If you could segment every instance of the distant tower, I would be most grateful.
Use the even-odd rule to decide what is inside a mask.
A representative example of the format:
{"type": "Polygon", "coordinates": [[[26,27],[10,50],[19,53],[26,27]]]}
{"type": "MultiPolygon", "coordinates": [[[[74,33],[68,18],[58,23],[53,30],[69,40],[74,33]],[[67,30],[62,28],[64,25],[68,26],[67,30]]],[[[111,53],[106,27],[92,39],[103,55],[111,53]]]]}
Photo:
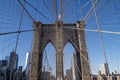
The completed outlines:
{"type": "Polygon", "coordinates": [[[24,69],[27,80],[28,79],[30,67],[31,54],[30,52],[27,52],[26,55],[25,64],[24,69]]]}
{"type": "Polygon", "coordinates": [[[17,70],[18,62],[18,54],[14,53],[16,52],[11,52],[10,54],[9,63],[9,67],[8,65],[9,70],[17,70]]]}
{"type": "Polygon", "coordinates": [[[60,21],[61,17],[60,13],[58,16],[58,20],[60,21]]]}
{"type": "Polygon", "coordinates": [[[18,54],[16,54],[13,50],[10,54],[9,63],[8,68],[9,72],[8,75],[8,79],[6,80],[13,80],[13,72],[16,71],[17,71],[18,63],[18,54]]]}
{"type": "Polygon", "coordinates": [[[15,73],[14,71],[13,79],[11,80],[24,80],[22,79],[23,75],[22,70],[22,66],[19,66],[17,71],[15,73]]]}
{"type": "Polygon", "coordinates": [[[77,65],[77,61],[76,54],[73,54],[72,59],[72,72],[73,80],[79,80],[79,70],[77,69],[79,69],[77,65]]]}
{"type": "Polygon", "coordinates": [[[8,63],[8,61],[6,60],[0,60],[0,68],[5,67],[7,67],[8,63]]]}
{"type": "Polygon", "coordinates": [[[100,64],[100,68],[101,74],[108,75],[109,75],[109,68],[107,63],[103,63],[105,64],[100,64]]]}
{"type": "Polygon", "coordinates": [[[24,69],[25,69],[29,66],[30,60],[30,52],[27,52],[26,55],[25,64],[24,69]]]}

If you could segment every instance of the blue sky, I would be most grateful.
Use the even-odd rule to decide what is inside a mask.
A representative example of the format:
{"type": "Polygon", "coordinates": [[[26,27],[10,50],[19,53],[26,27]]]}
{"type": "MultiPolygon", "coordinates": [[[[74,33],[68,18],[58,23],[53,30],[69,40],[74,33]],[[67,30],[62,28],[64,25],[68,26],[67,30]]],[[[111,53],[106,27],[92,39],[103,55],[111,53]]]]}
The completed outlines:
{"type": "MultiPolygon", "coordinates": [[[[119,4],[120,6],[120,1],[118,0],[98,0],[97,6],[96,7],[96,11],[100,25],[101,30],[116,31],[120,32],[120,9],[119,4]]],[[[16,0],[11,0],[13,1],[7,0],[0,0],[0,33],[4,32],[17,31],[21,13],[21,7],[16,0]]],[[[104,58],[101,45],[100,38],[99,34],[95,32],[87,32],[86,30],[86,42],[88,54],[91,62],[91,66],[93,73],[97,73],[96,71],[100,70],[99,69],[99,64],[105,63],[104,62],[104,58]]],[[[120,73],[120,65],[119,60],[120,60],[119,56],[120,56],[119,50],[120,46],[120,35],[108,34],[102,34],[103,39],[106,53],[108,62],[109,63],[110,71],[118,70],[120,73]]],[[[43,16],[36,12],[29,6],[26,4],[25,4],[27,9],[36,21],[40,21],[43,23],[54,23],[55,21],[55,17],[52,7],[53,6],[49,1],[45,0],[46,4],[49,4],[50,14],[42,2],[41,1],[43,0],[26,0],[29,2],[45,15],[52,19],[54,21],[50,22],[50,21],[45,19],[43,16]]],[[[80,7],[79,0],[74,0],[74,2],[71,1],[73,0],[65,0],[64,9],[66,10],[63,10],[63,19],[64,23],[73,23],[83,18],[80,14],[80,10],[79,12],[74,15],[76,16],[71,17],[80,7]],[[72,5],[69,7],[67,6],[72,5]],[[67,19],[71,18],[70,19],[70,20],[67,19]]],[[[27,32],[29,33],[21,33],[19,37],[19,45],[17,50],[17,54],[19,54],[19,65],[24,65],[26,52],[31,51],[32,38],[33,38],[32,32],[27,32]]],[[[0,59],[4,59],[5,56],[10,54],[10,52],[14,49],[15,45],[16,38],[16,34],[14,34],[10,35],[0,36],[0,59]]],[[[72,45],[69,43],[68,43],[65,48],[64,55],[67,59],[69,58],[69,60],[64,60],[65,61],[64,64],[69,63],[65,66],[65,70],[66,69],[70,68],[71,60],[71,56],[74,50],[72,45]]],[[[85,21],[86,29],[98,29],[95,18],[93,10],[92,11],[88,17],[85,21]]],[[[32,29],[32,21],[26,13],[24,12],[21,28],[21,30],[28,30],[32,29]]],[[[49,60],[51,61],[50,65],[54,66],[56,65],[52,65],[53,61],[53,60],[50,55],[54,56],[54,60],[55,58],[55,51],[53,47],[52,48],[50,44],[47,45],[46,50],[49,60]]],[[[88,10],[89,10],[92,3],[91,2],[83,9],[82,10],[82,15],[85,16],[88,10]]],[[[83,6],[90,0],[80,0],[81,4],[81,6],[83,6]]],[[[58,11],[58,16],[60,12],[60,9],[59,11],[60,6],[57,7],[58,11]]],[[[60,5],[59,0],[57,0],[57,5],[60,5]]],[[[54,70],[53,73],[55,72],[54,70]]]]}

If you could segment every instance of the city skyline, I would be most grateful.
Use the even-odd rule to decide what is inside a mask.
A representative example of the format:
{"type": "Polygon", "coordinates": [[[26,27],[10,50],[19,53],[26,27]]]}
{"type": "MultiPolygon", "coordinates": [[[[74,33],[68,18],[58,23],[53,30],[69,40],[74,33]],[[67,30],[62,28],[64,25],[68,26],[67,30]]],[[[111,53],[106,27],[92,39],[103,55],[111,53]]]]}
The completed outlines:
{"type": "MultiPolygon", "coordinates": [[[[96,8],[99,20],[101,30],[114,31],[119,32],[120,19],[119,10],[120,1],[119,0],[113,1],[112,0],[109,2],[106,0],[100,0],[97,5],[96,8]],[[106,5],[105,7],[101,9],[104,5],[106,5]]],[[[19,6],[18,2],[13,0],[14,1],[0,1],[1,6],[0,7],[1,10],[0,15],[1,19],[0,20],[0,33],[5,32],[17,31],[20,17],[21,9],[22,11],[20,4],[19,6]],[[7,5],[4,7],[2,6],[7,5]]],[[[86,35],[87,51],[90,59],[92,71],[93,74],[97,74],[97,72],[99,69],[99,65],[106,62],[104,60],[104,55],[103,55],[101,43],[99,35],[99,33],[94,32],[90,32],[86,31],[86,35]]],[[[105,50],[107,56],[107,60],[110,68],[110,72],[117,70],[119,73],[120,71],[120,63],[118,63],[119,59],[119,47],[120,47],[119,43],[120,37],[119,35],[111,34],[102,34],[105,50]]],[[[24,66],[25,62],[25,58],[26,52],[32,52],[32,46],[31,48],[32,42],[32,40],[33,32],[29,32],[27,33],[21,33],[20,35],[18,44],[19,44],[18,48],[16,53],[19,55],[19,65],[24,66]]],[[[1,36],[0,41],[1,42],[0,49],[1,50],[0,59],[3,59],[10,54],[10,52],[14,49],[16,38],[16,34],[13,34],[9,35],[1,36]]],[[[94,11],[92,11],[90,15],[85,21],[86,29],[93,29],[98,30],[94,14],[94,11]]],[[[24,11],[23,22],[22,20],[21,30],[31,30],[32,28],[33,23],[25,12],[24,11]]],[[[68,43],[67,46],[68,46],[66,50],[63,52],[65,57],[67,58],[66,62],[64,63],[69,63],[69,64],[66,64],[66,69],[70,68],[70,63],[71,60],[70,57],[72,53],[73,55],[74,49],[72,45],[73,44],[68,43]]],[[[32,10],[27,4],[26,7],[28,10],[37,21],[41,21],[43,23],[51,23],[45,19],[40,15],[33,10],[32,10]],[[37,14],[36,16],[34,15],[37,14]]],[[[65,20],[68,18],[64,19],[65,24],[66,23],[72,23],[70,22],[76,23],[76,21],[81,19],[80,16],[81,18],[80,14],[76,14],[74,18],[71,18],[74,20],[69,21],[65,20]]],[[[46,51],[48,56],[51,52],[55,57],[55,51],[49,44],[46,51]]],[[[49,17],[50,17],[48,13],[46,13],[47,11],[47,10],[43,5],[43,8],[40,8],[40,6],[38,6],[39,10],[46,14],[49,17]]],[[[74,11],[72,12],[67,16],[64,17],[68,17],[69,16],[76,11],[79,7],[77,3],[74,3],[77,5],[72,8],[77,8],[72,10],[74,11]]],[[[90,2],[89,5],[88,4],[87,8],[83,9],[83,17],[89,9],[89,7],[91,4],[90,2]]],[[[35,1],[29,0],[28,0],[32,5],[37,4],[35,1]]],[[[85,5],[88,0],[80,0],[83,2],[82,5],[85,5]]],[[[51,63],[50,65],[52,65],[52,60],[51,63]]],[[[48,58],[50,58],[49,60],[52,58],[50,57],[48,58]]],[[[40,1],[37,2],[40,3],[40,1]]]]}

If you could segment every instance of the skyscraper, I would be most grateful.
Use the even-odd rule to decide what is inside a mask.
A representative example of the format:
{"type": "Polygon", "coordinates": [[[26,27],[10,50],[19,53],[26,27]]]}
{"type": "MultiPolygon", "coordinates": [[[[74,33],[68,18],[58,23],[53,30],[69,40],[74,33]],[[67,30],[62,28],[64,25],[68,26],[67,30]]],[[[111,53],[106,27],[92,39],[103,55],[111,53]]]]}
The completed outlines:
{"type": "Polygon", "coordinates": [[[28,52],[26,54],[26,59],[24,69],[26,77],[26,78],[30,77],[27,75],[29,75],[30,63],[31,58],[31,54],[32,53],[28,52]]]}
{"type": "Polygon", "coordinates": [[[26,59],[24,68],[25,69],[29,66],[30,60],[30,52],[28,52],[26,53],[26,57],[25,61],[26,59]]]}
{"type": "Polygon", "coordinates": [[[7,67],[8,63],[8,61],[6,60],[0,60],[0,67],[7,67]]]}
{"type": "Polygon", "coordinates": [[[9,64],[8,68],[11,70],[17,70],[18,62],[18,54],[14,53],[16,52],[12,52],[11,51],[9,60],[9,64]]]}
{"type": "Polygon", "coordinates": [[[23,77],[22,66],[19,66],[16,72],[14,72],[14,75],[12,80],[23,80],[22,77],[23,77]]]}
{"type": "Polygon", "coordinates": [[[7,76],[8,79],[6,80],[13,80],[13,76],[15,76],[13,74],[16,70],[17,72],[18,60],[18,54],[16,54],[13,50],[10,54],[9,62],[8,69],[8,78],[7,76]]]}
{"type": "Polygon", "coordinates": [[[105,75],[109,75],[109,68],[107,63],[103,63],[105,64],[100,64],[100,68],[101,74],[105,75]]]}
{"type": "Polygon", "coordinates": [[[10,56],[5,56],[5,61],[6,59],[8,63],[7,66],[7,68],[9,64],[9,60],[10,56]]]}

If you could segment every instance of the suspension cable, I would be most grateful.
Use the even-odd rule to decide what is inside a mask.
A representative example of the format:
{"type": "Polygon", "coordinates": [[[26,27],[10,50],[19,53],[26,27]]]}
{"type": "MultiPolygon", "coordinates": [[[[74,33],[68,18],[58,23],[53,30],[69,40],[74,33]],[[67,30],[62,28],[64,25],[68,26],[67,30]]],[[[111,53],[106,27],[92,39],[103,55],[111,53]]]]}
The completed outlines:
{"type": "Polygon", "coordinates": [[[52,0],[54,1],[55,12],[56,16],[56,21],[58,21],[58,13],[57,8],[57,4],[56,0],[52,0]]]}
{"type": "MultiPolygon", "coordinates": [[[[81,20],[83,17],[82,8],[81,10],[80,8],[80,12],[81,20]]],[[[82,7],[81,5],[81,1],[79,0],[78,0],[79,6],[82,7]]]]}
{"type": "MultiPolygon", "coordinates": [[[[83,9],[92,1],[88,1],[84,6],[79,8],[78,10],[74,12],[75,13],[71,15],[68,19],[68,21],[72,19],[72,17],[73,17],[79,12],[83,12],[82,11],[82,9],[83,9]]],[[[82,13],[81,13],[81,17],[82,15],[82,13]]],[[[79,4],[80,4],[80,3],[79,2],[79,4]]]]}
{"type": "Polygon", "coordinates": [[[99,30],[89,29],[82,29],[78,28],[78,29],[77,28],[69,27],[63,27],[66,29],[74,29],[78,30],[82,30],[90,32],[96,32],[100,33],[98,32],[102,33],[111,34],[120,35],[120,32],[116,32],[103,30],[99,30]]]}
{"type": "MultiPolygon", "coordinates": [[[[87,62],[89,63],[89,60],[82,54],[81,53],[81,52],[78,48],[73,42],[71,39],[69,39],[74,46],[79,52],[86,61],[87,62]]],[[[69,37],[63,30],[63,32],[68,39],[69,37]]]]}
{"type": "Polygon", "coordinates": [[[62,17],[63,11],[62,12],[63,8],[62,10],[63,6],[63,2],[64,1],[60,0],[60,21],[62,21],[62,17]]]}
{"type": "MultiPolygon", "coordinates": [[[[76,61],[75,60],[75,64],[81,76],[82,76],[82,72],[80,70],[76,61]]],[[[76,53],[75,56],[76,58],[76,53]]]]}
{"type": "MultiPolygon", "coordinates": [[[[55,7],[54,0],[50,0],[51,2],[51,6],[50,7],[52,12],[51,13],[53,16],[54,14],[54,20],[57,21],[57,16],[55,7]]],[[[50,3],[49,1],[48,6],[50,3]]]]}
{"type": "Polygon", "coordinates": [[[67,4],[68,0],[66,1],[67,0],[62,0],[64,1],[63,8],[64,6],[63,11],[63,22],[65,17],[65,15],[64,17],[66,10],[67,12],[66,8],[68,7],[67,4]]]}
{"type": "MultiPolygon", "coordinates": [[[[63,18],[66,19],[66,17],[72,13],[72,8],[74,5],[74,0],[72,0],[72,2],[70,1],[68,2],[68,6],[65,6],[63,13],[64,11],[63,15],[63,18]],[[70,11],[69,14],[66,12],[70,11]],[[65,9],[66,9],[66,10],[65,11],[65,9]],[[68,9],[68,10],[67,11],[67,9],[68,9]]],[[[66,3],[67,5],[67,2],[66,3]]]]}
{"type": "Polygon", "coordinates": [[[50,11],[49,8],[45,2],[44,0],[42,0],[42,1],[46,8],[48,12],[51,19],[52,21],[51,12],[50,13],[51,9],[50,11]]]}
{"type": "Polygon", "coordinates": [[[13,34],[19,33],[28,32],[35,31],[33,30],[22,30],[20,31],[8,32],[4,33],[0,33],[0,36],[4,35],[13,34]]]}
{"type": "MultiPolygon", "coordinates": [[[[20,31],[22,22],[24,9],[22,8],[21,16],[20,17],[20,21],[18,27],[18,32],[19,32],[20,31]]],[[[17,34],[16,42],[15,49],[15,53],[16,53],[18,45],[19,37],[19,33],[18,33],[17,34]]],[[[25,5],[25,1],[23,5],[24,7],[25,5]]]]}
{"type": "Polygon", "coordinates": [[[53,21],[45,15],[32,5],[28,2],[29,1],[24,0],[26,3],[27,4],[36,11],[46,19],[50,21],[51,22],[53,21]]]}
{"type": "MultiPolygon", "coordinates": [[[[39,7],[38,6],[38,0],[36,0],[36,1],[35,5],[36,4],[35,8],[39,7]]],[[[36,22],[37,13],[35,10],[35,20],[36,22]]]]}
{"type": "Polygon", "coordinates": [[[85,21],[88,16],[89,16],[91,12],[98,2],[98,0],[96,0],[94,4],[93,6],[92,4],[92,6],[87,13],[83,18],[84,19],[81,19],[85,21]]]}
{"type": "MultiPolygon", "coordinates": [[[[100,37],[100,41],[101,41],[103,53],[104,55],[105,63],[107,63],[107,59],[105,50],[104,45],[104,44],[101,32],[99,32],[100,37]]],[[[99,31],[101,31],[100,26],[100,25],[96,11],[96,8],[94,6],[93,10],[94,10],[94,14],[96,19],[97,26],[99,31]]],[[[95,5],[94,1],[93,0],[89,0],[92,1],[92,4],[95,5]]]]}
{"type": "Polygon", "coordinates": [[[28,11],[21,2],[22,1],[18,0],[19,3],[25,11],[30,18],[34,23],[35,20],[34,19],[28,11]]]}

